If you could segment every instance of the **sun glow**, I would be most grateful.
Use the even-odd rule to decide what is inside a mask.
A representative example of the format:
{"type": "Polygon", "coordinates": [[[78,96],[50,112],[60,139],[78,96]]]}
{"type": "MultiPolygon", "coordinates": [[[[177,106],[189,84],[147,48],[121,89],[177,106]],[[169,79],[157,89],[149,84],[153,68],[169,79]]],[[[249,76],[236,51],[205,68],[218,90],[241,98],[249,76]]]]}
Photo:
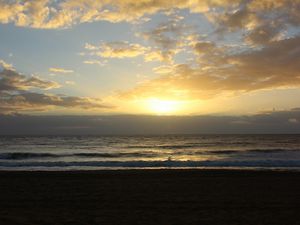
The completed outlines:
{"type": "Polygon", "coordinates": [[[150,111],[151,111],[158,114],[170,114],[174,113],[180,109],[180,105],[178,101],[169,100],[153,99],[149,99],[146,104],[150,111]]]}

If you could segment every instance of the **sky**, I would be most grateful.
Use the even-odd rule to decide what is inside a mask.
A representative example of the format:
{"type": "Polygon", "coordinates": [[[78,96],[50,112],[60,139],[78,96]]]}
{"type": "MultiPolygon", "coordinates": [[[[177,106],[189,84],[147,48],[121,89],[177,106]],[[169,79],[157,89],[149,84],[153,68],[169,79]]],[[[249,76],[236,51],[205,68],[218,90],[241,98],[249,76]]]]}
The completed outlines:
{"type": "Polygon", "coordinates": [[[267,115],[272,117],[276,112],[287,115],[285,123],[293,125],[299,123],[300,91],[300,1],[295,0],[114,0],[0,0],[0,113],[4,119],[8,115],[53,116],[122,115],[204,116],[218,116],[230,120],[231,116],[252,118],[258,115],[267,115]]]}

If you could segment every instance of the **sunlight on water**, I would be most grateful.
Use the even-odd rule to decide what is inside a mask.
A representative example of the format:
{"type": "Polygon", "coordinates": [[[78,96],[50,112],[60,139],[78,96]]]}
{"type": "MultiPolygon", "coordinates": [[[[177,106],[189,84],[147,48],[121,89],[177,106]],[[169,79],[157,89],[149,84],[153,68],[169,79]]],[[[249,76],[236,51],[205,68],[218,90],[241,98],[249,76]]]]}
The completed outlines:
{"type": "Polygon", "coordinates": [[[71,169],[81,169],[86,168],[95,169],[136,168],[209,168],[213,167],[256,168],[300,168],[300,135],[216,135],[178,136],[133,136],[127,137],[121,136],[107,137],[88,136],[84,137],[80,136],[56,137],[0,137],[0,169],[56,169],[60,170],[71,169]]]}

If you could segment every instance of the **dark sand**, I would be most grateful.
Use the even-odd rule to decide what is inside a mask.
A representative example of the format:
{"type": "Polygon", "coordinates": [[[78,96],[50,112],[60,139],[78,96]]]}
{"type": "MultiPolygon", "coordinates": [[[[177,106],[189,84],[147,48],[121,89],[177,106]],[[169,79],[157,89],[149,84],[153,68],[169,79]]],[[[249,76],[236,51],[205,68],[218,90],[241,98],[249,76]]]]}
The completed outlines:
{"type": "Polygon", "coordinates": [[[300,172],[267,172],[211,170],[142,170],[130,171],[44,172],[0,172],[0,225],[9,225],[28,224],[32,225],[47,224],[51,225],[78,224],[90,225],[97,224],[105,225],[126,224],[133,225],[137,224],[144,225],[152,224],[159,225],[187,225],[191,224],[208,225],[262,225],[295,225],[300,224],[300,172]]]}

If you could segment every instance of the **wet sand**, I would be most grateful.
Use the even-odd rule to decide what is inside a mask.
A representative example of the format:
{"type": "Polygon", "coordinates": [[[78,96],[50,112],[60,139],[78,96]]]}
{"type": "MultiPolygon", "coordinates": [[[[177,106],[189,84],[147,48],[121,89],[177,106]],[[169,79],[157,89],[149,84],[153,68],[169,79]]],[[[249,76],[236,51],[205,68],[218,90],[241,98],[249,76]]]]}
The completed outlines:
{"type": "Polygon", "coordinates": [[[90,171],[58,172],[0,172],[0,224],[7,225],[13,224],[17,225],[21,224],[32,225],[47,224],[51,225],[78,224],[91,225],[96,224],[107,225],[124,224],[133,225],[137,224],[144,225],[154,224],[171,225],[186,225],[190,224],[209,225],[278,225],[295,225],[300,224],[300,172],[243,171],[223,170],[129,170],[127,171],[90,171]]]}

